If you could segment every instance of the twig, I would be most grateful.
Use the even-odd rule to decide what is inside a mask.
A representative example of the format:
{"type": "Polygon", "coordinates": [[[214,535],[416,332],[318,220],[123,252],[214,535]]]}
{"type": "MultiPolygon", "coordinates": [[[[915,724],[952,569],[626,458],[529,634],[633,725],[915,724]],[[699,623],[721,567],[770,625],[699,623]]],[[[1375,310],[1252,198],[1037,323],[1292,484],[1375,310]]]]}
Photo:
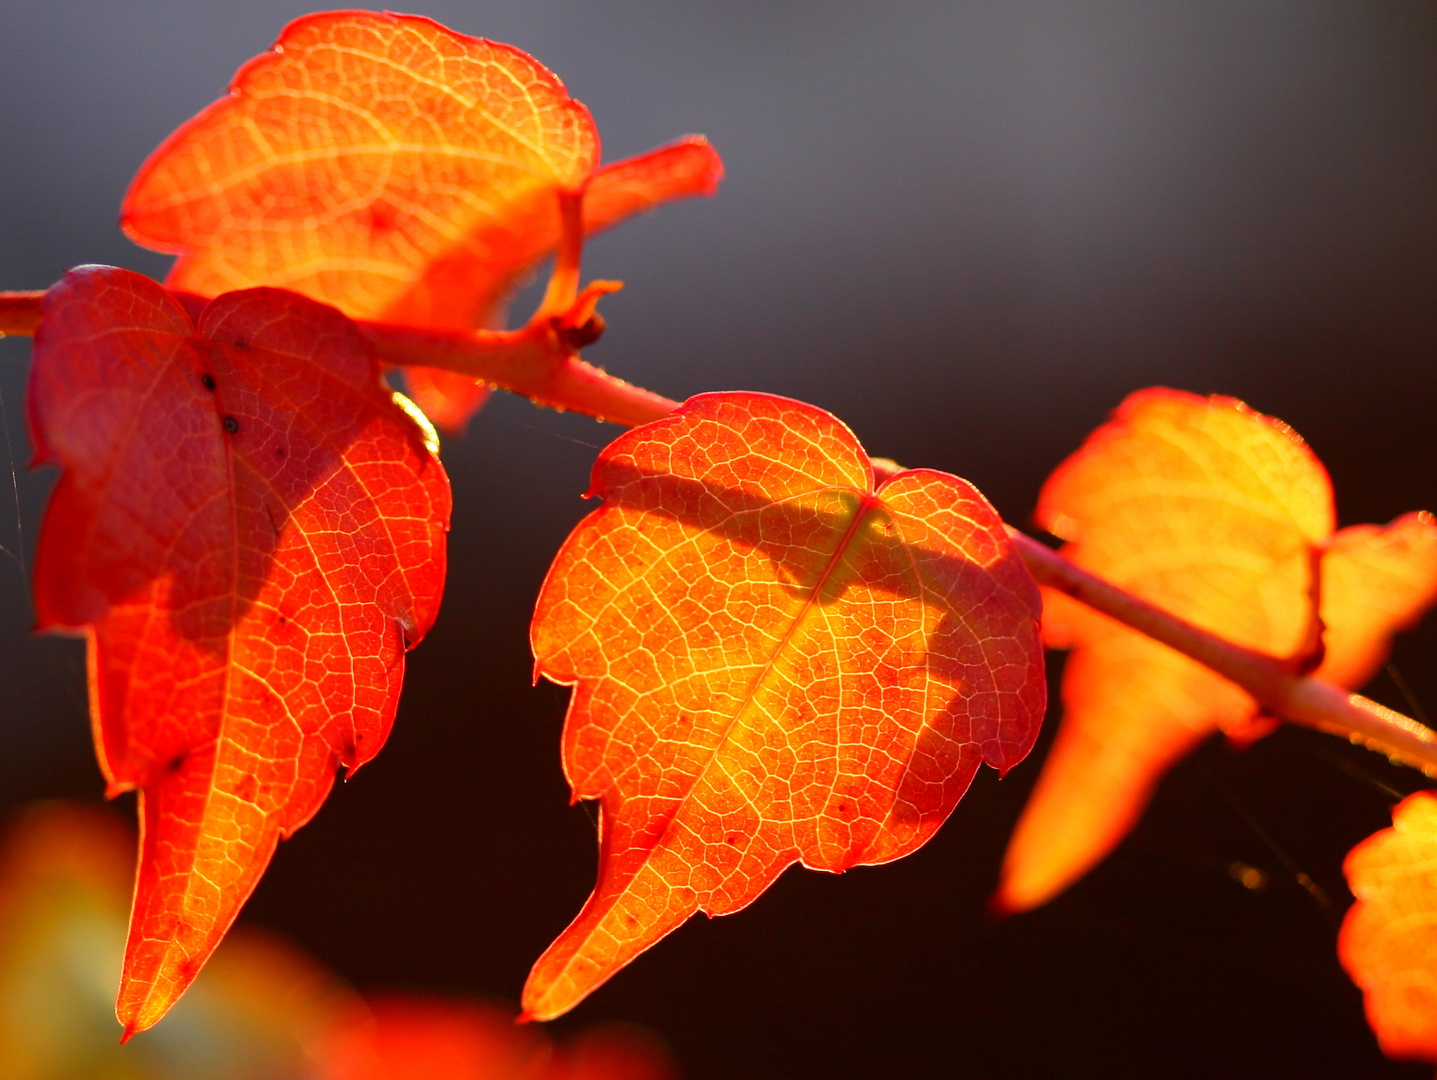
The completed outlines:
{"type": "Polygon", "coordinates": [[[1059,553],[1010,527],[1009,535],[1036,580],[1192,658],[1246,691],[1269,713],[1291,722],[1333,734],[1337,734],[1437,778],[1437,732],[1362,696],[1317,679],[1298,674],[1290,662],[1234,644],[1173,615],[1082,569],[1059,553]]]}
{"type": "MultiPolygon", "coordinates": [[[[1340,735],[1437,778],[1437,733],[1412,719],[1356,694],[1299,673],[1294,664],[1235,644],[1191,624],[1083,570],[1057,552],[1010,527],[1009,533],[1035,579],[1194,659],[1245,690],[1267,711],[1288,721],[1340,735]]],[[[461,373],[529,397],[541,405],[581,413],[629,427],[660,419],[678,407],[679,403],[615,378],[579,359],[578,349],[596,339],[604,325],[593,309],[598,298],[617,287],[616,283],[596,282],[583,291],[563,315],[538,317],[515,331],[440,331],[370,322],[358,323],[382,361],[399,366],[427,366],[461,373]]],[[[0,292],[0,334],[33,335],[39,323],[43,291],[0,292]]],[[[885,476],[898,467],[883,461],[878,475],[885,476]]]]}
{"type": "Polygon", "coordinates": [[[42,302],[45,294],[44,289],[35,291],[0,291],[0,337],[9,336],[33,336],[40,322],[42,302]]]}

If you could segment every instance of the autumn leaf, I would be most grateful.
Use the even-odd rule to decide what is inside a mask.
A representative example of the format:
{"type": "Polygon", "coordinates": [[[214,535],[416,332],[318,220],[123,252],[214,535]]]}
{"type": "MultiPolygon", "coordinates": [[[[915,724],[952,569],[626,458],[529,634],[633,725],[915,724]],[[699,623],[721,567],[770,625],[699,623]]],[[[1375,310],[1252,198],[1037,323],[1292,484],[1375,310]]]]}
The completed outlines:
{"type": "Polygon", "coordinates": [[[303,825],[324,801],[339,767],[352,770],[375,755],[388,734],[402,680],[404,651],[427,632],[439,608],[451,496],[432,442],[383,385],[363,337],[341,313],[292,293],[262,288],[221,296],[195,321],[161,286],[125,270],[86,266],[49,291],[35,344],[30,406],[37,458],[63,467],[43,523],[34,576],[40,627],[86,632],[97,751],[112,793],[140,790],[141,858],[117,1012],[128,1034],[154,1025],[196,975],[257,883],[279,839],[303,825]]]}
{"type": "MultiPolygon", "coordinates": [[[[560,242],[560,195],[583,196],[582,229],[591,234],[667,200],[714,192],[723,168],[707,142],[695,137],[598,170],[599,138],[591,116],[554,74],[517,48],[458,34],[420,16],[341,10],[305,16],[287,25],[273,49],[242,66],[225,97],[182,126],[144,164],[125,198],[121,225],[140,244],[180,255],[167,281],[172,288],[205,296],[261,285],[282,286],[337,306],[351,317],[430,328],[465,329],[499,324],[510,291],[560,242]]],[[[422,372],[409,385],[426,413],[454,428],[482,403],[483,387],[451,372],[422,372]]]]}
{"type": "MultiPolygon", "coordinates": [[[[1231,399],[1156,389],[1135,393],[1051,476],[1040,495],[1037,522],[1069,542],[1063,551],[1075,564],[1233,643],[1307,665],[1321,661],[1315,676],[1352,689],[1366,682],[1385,659],[1393,633],[1413,622],[1437,597],[1437,526],[1428,514],[1410,514],[1385,527],[1361,526],[1336,531],[1331,484],[1319,460],[1290,428],[1231,399]],[[1318,598],[1321,622],[1314,620],[1313,598],[1318,598]]],[[[1063,720],[1032,797],[1010,843],[996,906],[1023,911],[1050,900],[1104,857],[1136,823],[1165,771],[1216,730],[1242,744],[1271,730],[1250,696],[1195,662],[1051,590],[1044,589],[1043,633],[1048,646],[1072,649],[1062,681],[1063,720]]]]}
{"type": "Polygon", "coordinates": [[[357,316],[448,327],[473,327],[508,285],[516,269],[541,255],[558,235],[558,192],[580,192],[599,162],[598,135],[587,109],[570,98],[559,79],[517,48],[455,34],[426,18],[364,12],[331,12],[304,16],[287,25],[273,48],[240,68],[227,95],[176,131],[141,168],[125,199],[122,222],[134,239],[181,255],[168,281],[170,287],[207,296],[260,284],[296,289],[357,316]],[[537,224],[548,244],[528,235],[537,224]]]}
{"type": "Polygon", "coordinates": [[[1412,794],[1393,810],[1393,826],[1366,839],[1349,853],[1343,869],[1356,900],[1344,919],[1338,942],[1340,960],[1355,983],[1365,992],[1367,1017],[1385,1054],[1399,1058],[1418,1058],[1437,1062],[1437,792],[1412,794]]]}
{"type": "Polygon", "coordinates": [[[920,847],[950,813],[983,761],[1005,772],[1030,750],[1046,703],[1035,589],[989,503],[966,481],[928,469],[900,472],[875,488],[873,466],[847,427],[818,408],[758,393],[696,396],[672,415],[619,437],[598,458],[590,493],[605,500],[566,540],[543,586],[531,632],[537,673],[574,688],[563,738],[563,760],[575,799],[602,799],[599,881],[585,908],[535,965],[523,997],[528,1017],[558,1016],[697,911],[724,914],[749,904],[793,862],[829,871],[893,860],[920,847]]]}

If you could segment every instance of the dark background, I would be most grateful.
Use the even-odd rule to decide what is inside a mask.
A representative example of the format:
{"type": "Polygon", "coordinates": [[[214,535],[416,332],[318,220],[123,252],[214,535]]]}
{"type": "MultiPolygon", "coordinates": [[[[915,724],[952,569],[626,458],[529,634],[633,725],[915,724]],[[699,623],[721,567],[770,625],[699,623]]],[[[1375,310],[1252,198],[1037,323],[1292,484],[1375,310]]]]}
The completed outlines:
{"type": "MultiPolygon", "coordinates": [[[[611,160],[693,131],[710,136],[729,171],[718,198],[664,209],[592,244],[585,271],[629,284],[605,306],[612,330],[589,358],[669,396],[737,387],[791,394],[834,410],[874,452],[972,479],[1011,521],[1025,522],[1043,477],[1130,390],[1153,384],[1233,394],[1294,424],[1331,468],[1344,524],[1437,507],[1434,346],[1437,342],[1437,9],[1429,3],[816,3],[434,0],[421,11],[459,30],[518,44],[555,69],[595,114],[611,160]]],[[[1049,740],[1003,783],[987,769],[934,842],[899,864],[834,877],[795,869],[747,912],[688,924],[556,1025],[559,1031],[614,1017],[661,1031],[691,1077],[1426,1076],[1431,1070],[1381,1059],[1333,950],[1346,849],[1388,821],[1389,793],[1419,789],[1423,778],[1327,737],[1286,730],[1241,756],[1215,742],[1171,774],[1138,832],[1101,868],[1043,911],[995,924],[984,912],[1004,844],[1049,740]],[[1228,874],[1234,860],[1266,870],[1268,888],[1249,892],[1228,874]],[[1326,907],[1296,885],[1289,862],[1331,895],[1326,907]]],[[[569,807],[557,751],[566,691],[529,682],[527,615],[550,555],[577,518],[593,450],[617,431],[500,395],[463,438],[445,443],[457,501],[445,613],[416,654],[390,745],[278,854],[244,918],[289,935],[364,989],[403,988],[516,997],[530,963],[578,909],[593,880],[595,828],[583,807],[569,807]]],[[[221,93],[231,72],[306,8],[289,0],[0,3],[0,288],[44,287],[73,263],[108,262],[162,275],[167,260],[132,247],[113,225],[127,179],[164,134],[221,93]]],[[[101,783],[89,746],[80,647],[33,637],[22,572],[0,553],[0,800],[9,808],[43,796],[99,798],[101,783]]],[[[0,544],[27,551],[52,474],[24,473],[23,341],[3,341],[0,377],[24,533],[19,536],[0,464],[0,544]]],[[[1431,629],[1403,641],[1396,662],[1420,702],[1437,703],[1431,629]]],[[[1410,709],[1388,675],[1370,693],[1410,709]]]]}

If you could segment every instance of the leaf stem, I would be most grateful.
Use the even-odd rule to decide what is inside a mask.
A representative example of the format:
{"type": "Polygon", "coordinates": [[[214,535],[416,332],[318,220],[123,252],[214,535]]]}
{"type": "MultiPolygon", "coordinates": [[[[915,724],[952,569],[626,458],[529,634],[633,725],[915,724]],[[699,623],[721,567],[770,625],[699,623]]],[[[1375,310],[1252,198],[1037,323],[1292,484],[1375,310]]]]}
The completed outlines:
{"type": "Polygon", "coordinates": [[[558,319],[533,322],[516,331],[442,331],[364,322],[358,324],[372,343],[379,358],[392,365],[434,367],[464,374],[528,397],[541,405],[591,415],[601,420],[634,427],[668,415],[679,403],[618,379],[580,359],[574,341],[586,328],[568,329],[558,319]]]}
{"type": "MultiPolygon", "coordinates": [[[[443,331],[369,322],[358,322],[381,360],[392,365],[433,367],[461,373],[531,398],[536,403],[559,410],[578,412],[624,426],[634,426],[664,417],[680,403],[629,384],[581,360],[577,349],[599,337],[604,324],[592,308],[599,297],[618,288],[615,282],[595,282],[588,286],[561,315],[534,319],[525,327],[511,331],[443,331]]],[[[33,336],[39,324],[44,290],[0,293],[0,335],[33,336]]],[[[195,297],[194,306],[204,302],[195,297]]]]}
{"type": "MultiPolygon", "coordinates": [[[[1344,737],[1437,777],[1437,732],[1362,696],[1299,673],[1298,664],[1242,647],[1181,619],[1084,570],[1054,550],[1010,527],[1008,532],[1035,579],[1192,658],[1245,690],[1266,710],[1291,722],[1344,737]]],[[[569,301],[561,314],[538,314],[526,327],[511,331],[444,331],[360,321],[380,360],[394,365],[434,367],[467,375],[528,397],[543,406],[582,413],[623,426],[635,426],[668,416],[680,403],[619,380],[579,358],[578,349],[596,338],[604,325],[592,309],[597,298],[618,285],[597,281],[575,297],[573,284],[552,283],[540,313],[563,293],[569,301]]],[[[0,335],[32,336],[39,324],[44,291],[0,292],[0,335]]],[[[554,278],[578,274],[577,256],[570,262],[561,243],[554,278]]],[[[880,478],[896,470],[879,468],[880,478]]]]}
{"type": "Polygon", "coordinates": [[[1202,629],[1087,572],[1056,551],[1010,527],[1008,533],[1035,579],[1195,660],[1242,688],[1275,717],[1332,734],[1336,734],[1437,777],[1437,733],[1406,717],[1364,697],[1299,673],[1294,663],[1238,645],[1202,629]]]}
{"type": "Polygon", "coordinates": [[[562,315],[574,304],[578,291],[584,236],[582,208],[583,192],[559,191],[558,198],[560,221],[560,239],[555,253],[554,264],[544,297],[530,323],[562,315]]]}

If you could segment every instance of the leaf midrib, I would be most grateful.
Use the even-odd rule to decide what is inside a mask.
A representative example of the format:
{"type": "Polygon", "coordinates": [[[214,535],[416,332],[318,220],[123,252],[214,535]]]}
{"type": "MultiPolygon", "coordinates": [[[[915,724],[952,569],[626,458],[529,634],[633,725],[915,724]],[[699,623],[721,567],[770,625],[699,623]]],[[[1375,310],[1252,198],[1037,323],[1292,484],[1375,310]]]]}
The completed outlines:
{"type": "MultiPolygon", "coordinates": [[[[702,766],[695,774],[685,793],[678,801],[679,808],[690,799],[693,791],[714,766],[722,749],[728,744],[735,729],[751,708],[779,661],[817,605],[818,600],[842,563],[867,520],[876,512],[884,509],[882,502],[871,493],[844,486],[829,486],[797,495],[796,499],[831,493],[857,495],[858,504],[827,562],[760,671],[755,674],[745,694],[714,744],[702,766]]],[[[679,814],[677,807],[645,856],[644,866],[669,837],[679,814]]]]}

